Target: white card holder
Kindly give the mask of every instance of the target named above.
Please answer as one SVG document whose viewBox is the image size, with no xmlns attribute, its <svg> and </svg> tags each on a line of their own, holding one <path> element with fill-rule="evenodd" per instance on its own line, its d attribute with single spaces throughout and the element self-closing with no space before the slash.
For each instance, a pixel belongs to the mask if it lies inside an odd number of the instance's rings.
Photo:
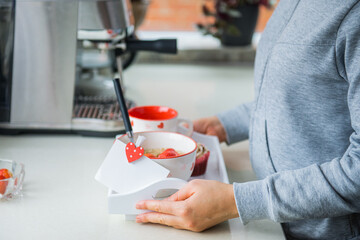
<svg viewBox="0 0 360 240">
<path fill-rule="evenodd" d="M 135 220 L 137 214 L 142 213 L 146 211 L 136 209 L 135 206 L 138 201 L 149 199 L 153 199 L 157 193 L 163 189 L 179 189 L 184 186 L 187 182 L 183 180 L 175 178 L 166 178 L 150 183 L 136 191 L 121 195 L 111 190 L 108 193 L 108 209 L 110 214 L 124 214 L 126 220 Z M 229 183 L 228 177 L 219 142 L 217 137 L 204 135 L 194 132 L 192 138 L 196 141 L 204 144 L 210 151 L 210 155 L 206 172 L 204 175 L 189 178 L 189 181 L 193 179 L 200 179 L 215 180 L 226 183 Z M 167 196 L 170 191 L 163 191 Z"/>
<path fill-rule="evenodd" d="M 112 190 L 109 190 L 108 195 L 108 208 L 110 214 L 125 214 L 127 219 L 133 219 L 132 215 L 136 216 L 136 215 L 141 213 L 148 212 L 147 210 L 140 210 L 136 209 L 136 203 L 142 200 L 147 199 L 156 199 L 156 196 L 160 189 L 161 190 L 175 189 L 177 190 L 184 186 L 187 182 L 181 179 L 175 178 L 166 178 L 151 183 L 136 191 L 125 194 L 119 194 Z"/>
</svg>

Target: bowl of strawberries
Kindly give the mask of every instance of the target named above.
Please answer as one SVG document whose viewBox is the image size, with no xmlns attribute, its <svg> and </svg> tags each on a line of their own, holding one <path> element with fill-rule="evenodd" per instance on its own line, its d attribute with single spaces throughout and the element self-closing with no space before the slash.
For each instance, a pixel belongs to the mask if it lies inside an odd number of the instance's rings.
<svg viewBox="0 0 360 240">
<path fill-rule="evenodd" d="M 3 200 L 7 200 L 15 198 L 22 195 L 21 194 L 22 186 L 25 173 L 24 169 L 24 165 L 22 163 L 18 163 L 12 160 L 2 159 L 0 159 L 0 199 Z"/>
</svg>

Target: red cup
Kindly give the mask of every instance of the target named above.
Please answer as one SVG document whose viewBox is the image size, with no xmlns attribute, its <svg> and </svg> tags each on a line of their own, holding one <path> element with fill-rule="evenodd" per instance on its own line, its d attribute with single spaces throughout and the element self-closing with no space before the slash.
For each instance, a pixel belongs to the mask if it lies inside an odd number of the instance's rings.
<svg viewBox="0 0 360 240">
<path fill-rule="evenodd" d="M 182 127 L 183 130 L 182 124 L 187 124 L 187 129 L 184 135 L 191 136 L 193 131 L 193 125 L 191 120 L 183 119 L 178 117 L 178 112 L 174 109 L 169 107 L 163 106 L 138 106 L 128 110 L 131 123 L 134 132 L 157 131 L 179 132 Z"/>
</svg>

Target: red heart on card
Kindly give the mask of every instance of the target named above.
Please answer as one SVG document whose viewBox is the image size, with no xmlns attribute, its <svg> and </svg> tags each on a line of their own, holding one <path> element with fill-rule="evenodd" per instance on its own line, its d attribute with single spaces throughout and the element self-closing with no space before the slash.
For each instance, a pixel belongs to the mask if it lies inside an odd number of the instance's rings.
<svg viewBox="0 0 360 240">
<path fill-rule="evenodd" d="M 126 155 L 129 163 L 133 162 L 142 157 L 144 153 L 144 149 L 141 147 L 136 147 L 134 143 L 130 142 L 126 145 L 125 149 Z"/>
<path fill-rule="evenodd" d="M 158 125 L 156 126 L 161 129 L 164 127 L 164 123 L 162 122 Z"/>
</svg>

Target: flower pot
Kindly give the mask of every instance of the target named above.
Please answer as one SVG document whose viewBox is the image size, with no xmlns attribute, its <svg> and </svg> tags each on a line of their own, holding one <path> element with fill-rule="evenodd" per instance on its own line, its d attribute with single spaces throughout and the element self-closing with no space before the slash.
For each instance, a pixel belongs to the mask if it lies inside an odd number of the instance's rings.
<svg viewBox="0 0 360 240">
<path fill-rule="evenodd" d="M 258 15 L 259 9 L 258 5 L 248 5 L 244 6 L 240 6 L 238 9 L 240 13 L 238 17 L 229 17 L 226 22 L 227 22 L 226 27 L 225 26 L 222 33 L 220 36 L 221 43 L 225 46 L 243 46 L 250 45 L 252 41 L 252 37 L 256 26 Z"/>
</svg>

